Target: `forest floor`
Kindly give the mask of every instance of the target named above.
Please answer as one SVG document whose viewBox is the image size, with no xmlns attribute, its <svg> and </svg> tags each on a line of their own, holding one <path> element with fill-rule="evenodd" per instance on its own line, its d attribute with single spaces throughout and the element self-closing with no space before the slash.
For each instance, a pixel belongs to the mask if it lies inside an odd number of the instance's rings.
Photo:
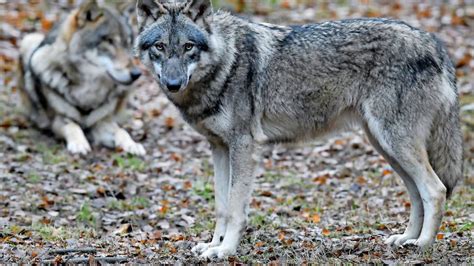
<svg viewBox="0 0 474 266">
<path fill-rule="evenodd" d="M 0 58 L 0 163 L 0 263 L 67 262 L 90 262 L 104 260 L 133 263 L 168 262 L 196 263 L 201 261 L 190 252 L 195 243 L 211 240 L 214 223 L 214 208 L 212 174 L 209 146 L 205 140 L 182 121 L 174 107 L 166 100 L 150 77 L 146 75 L 137 82 L 136 92 L 130 101 L 130 118 L 125 126 L 135 139 L 145 146 L 148 155 L 141 157 L 130 156 L 117 151 L 96 147 L 85 157 L 68 155 L 63 143 L 35 129 L 21 114 L 19 97 L 14 78 L 16 71 L 14 67 L 18 54 L 18 41 L 26 32 L 49 27 L 51 16 L 63 11 L 55 6 L 46 11 L 40 6 L 27 6 L 24 1 L 15 1 L 1 11 Z M 367 262 L 384 263 L 473 263 L 474 240 L 474 10 L 461 6 L 435 7 L 399 5 L 372 9 L 361 8 L 348 11 L 344 8 L 288 10 L 250 17 L 256 21 L 299 23 L 346 17 L 373 16 L 390 16 L 400 18 L 416 26 L 435 32 L 445 41 L 456 65 L 461 95 L 465 158 L 465 177 L 446 204 L 446 213 L 436 242 L 431 250 L 422 252 L 410 247 L 392 248 L 382 243 L 389 235 L 403 232 L 408 220 L 410 205 L 405 186 L 383 158 L 378 155 L 359 131 L 340 134 L 334 137 L 293 148 L 274 146 L 263 150 L 250 209 L 249 223 L 242 240 L 237 255 L 226 260 L 235 263 L 325 263 Z"/>
</svg>

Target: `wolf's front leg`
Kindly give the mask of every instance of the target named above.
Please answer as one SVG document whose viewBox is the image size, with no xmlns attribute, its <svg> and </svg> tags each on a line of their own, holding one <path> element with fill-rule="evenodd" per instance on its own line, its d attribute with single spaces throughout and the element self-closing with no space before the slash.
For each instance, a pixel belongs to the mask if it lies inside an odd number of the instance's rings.
<svg viewBox="0 0 474 266">
<path fill-rule="evenodd" d="M 122 129 L 116 122 L 110 121 L 103 121 L 95 125 L 92 131 L 92 136 L 97 143 L 105 146 L 111 148 L 120 147 L 126 152 L 132 154 L 142 156 L 146 154 L 144 147 L 140 144 L 135 142 L 131 137 L 126 130 Z"/>
<path fill-rule="evenodd" d="M 92 150 L 89 143 L 85 136 L 83 131 L 79 125 L 72 121 L 66 118 L 57 116 L 54 120 L 52 126 L 53 131 L 58 137 L 63 138 L 66 142 L 68 151 L 74 154 L 80 154 L 85 155 Z"/>
<path fill-rule="evenodd" d="M 226 219 L 228 207 L 228 198 L 230 170 L 229 153 L 229 148 L 222 145 L 213 145 L 212 150 L 212 154 L 214 166 L 214 179 L 215 201 L 216 225 L 213 237 L 211 243 L 200 243 L 193 248 L 192 251 L 197 254 L 201 254 L 209 248 L 218 246 L 224 239 L 226 228 Z"/>
<path fill-rule="evenodd" d="M 215 258 L 213 257 L 223 258 L 235 254 L 240 240 L 241 235 L 245 228 L 247 220 L 247 211 L 253 188 L 253 178 L 255 163 L 253 158 L 254 146 L 254 142 L 250 136 L 243 136 L 235 140 L 230 145 L 229 155 L 230 161 L 230 179 L 228 195 L 227 213 L 226 217 L 227 221 L 224 238 L 219 246 L 209 248 L 200 256 L 206 258 Z"/>
</svg>

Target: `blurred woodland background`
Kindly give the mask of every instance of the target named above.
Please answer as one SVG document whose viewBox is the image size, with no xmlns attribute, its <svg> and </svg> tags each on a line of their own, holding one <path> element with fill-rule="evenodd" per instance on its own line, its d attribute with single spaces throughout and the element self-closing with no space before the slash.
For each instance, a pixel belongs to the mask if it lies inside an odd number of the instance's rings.
<svg viewBox="0 0 474 266">
<path fill-rule="evenodd" d="M 136 83 L 136 91 L 129 101 L 130 114 L 126 129 L 147 148 L 147 157 L 137 157 L 98 147 L 87 157 L 72 156 L 65 151 L 64 144 L 37 130 L 22 115 L 16 79 L 19 41 L 27 33 L 36 31 L 47 32 L 59 18 L 77 6 L 81 1 L 0 0 L 0 263 L 65 262 L 92 263 L 107 259 L 112 262 L 199 262 L 189 250 L 196 242 L 210 240 L 213 226 L 213 199 L 212 168 L 208 143 L 183 122 L 176 110 L 167 101 L 149 75 L 145 75 Z M 228 259 L 235 263 L 275 263 L 290 262 L 300 264 L 305 262 L 330 263 L 473 263 L 474 197 L 474 0 L 402 1 L 349 0 L 319 1 L 301 0 L 227 1 L 213 0 L 214 7 L 229 10 L 252 21 L 285 24 L 298 24 L 357 17 L 389 17 L 401 19 L 412 25 L 437 34 L 446 44 L 455 66 L 461 98 L 465 156 L 465 177 L 446 206 L 446 215 L 432 251 L 420 252 L 408 248 L 390 249 L 383 244 L 384 238 L 393 233 L 402 231 L 408 219 L 410 204 L 403 184 L 384 160 L 370 146 L 361 132 L 347 133 L 297 148 L 273 147 L 264 151 L 256 181 L 256 189 L 251 205 L 250 222 L 242 240 L 238 256 Z M 113 5 L 120 1 L 103 1 Z"/>
</svg>

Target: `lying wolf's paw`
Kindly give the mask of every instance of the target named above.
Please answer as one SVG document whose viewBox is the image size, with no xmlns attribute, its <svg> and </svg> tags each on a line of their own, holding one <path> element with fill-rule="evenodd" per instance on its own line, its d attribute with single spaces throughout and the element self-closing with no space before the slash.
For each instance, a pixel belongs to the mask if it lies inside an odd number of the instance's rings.
<svg viewBox="0 0 474 266">
<path fill-rule="evenodd" d="M 72 153 L 74 154 L 78 154 L 85 155 L 89 152 L 91 151 L 91 149 L 90 145 L 85 137 L 81 137 L 83 138 L 77 138 L 73 140 L 67 142 L 67 150 Z"/>
<path fill-rule="evenodd" d="M 122 145 L 121 148 L 126 152 L 134 155 L 143 156 L 147 153 L 146 152 L 143 146 L 144 145 L 138 144 L 140 143 L 132 142 L 134 143 L 129 143 L 126 145 Z"/>
<path fill-rule="evenodd" d="M 144 148 L 141 144 L 135 142 L 125 130 L 121 129 L 122 130 L 117 131 L 115 137 L 115 144 L 116 146 L 121 148 L 126 152 L 131 154 L 136 155 L 142 156 L 146 154 L 146 152 Z"/>
<path fill-rule="evenodd" d="M 236 253 L 236 249 L 222 246 L 218 246 L 216 247 L 212 247 L 208 248 L 205 252 L 200 255 L 200 258 L 212 259 L 216 258 L 221 259 L 234 255 Z"/>
</svg>

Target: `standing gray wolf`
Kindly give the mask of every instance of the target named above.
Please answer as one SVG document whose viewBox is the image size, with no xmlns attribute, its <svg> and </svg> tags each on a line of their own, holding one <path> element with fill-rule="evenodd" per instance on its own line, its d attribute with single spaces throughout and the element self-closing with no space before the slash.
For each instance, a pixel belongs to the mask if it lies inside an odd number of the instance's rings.
<svg viewBox="0 0 474 266">
<path fill-rule="evenodd" d="M 143 155 L 145 151 L 142 145 L 134 142 L 128 133 L 117 124 L 116 119 L 126 104 L 126 98 L 130 91 L 130 86 L 141 74 L 140 70 L 133 66 L 131 52 L 133 40 L 133 31 L 125 16 L 119 13 L 120 10 L 107 7 L 100 7 L 94 0 L 88 0 L 59 23 L 45 36 L 38 33 L 29 34 L 22 40 L 20 48 L 20 86 L 29 118 L 41 129 L 51 130 L 59 137 L 66 140 L 68 150 L 72 153 L 86 154 L 91 148 L 84 131 L 88 131 L 95 142 L 110 147 L 119 147 L 132 154 Z"/>
<path fill-rule="evenodd" d="M 355 19 L 300 26 L 280 26 L 248 22 L 221 11 L 211 12 L 209 0 L 166 1 L 139 0 L 137 6 L 139 33 L 135 45 L 141 59 L 153 74 L 165 94 L 179 109 L 185 120 L 208 139 L 211 145 L 215 171 L 216 226 L 211 243 L 200 243 L 192 250 L 204 257 L 224 257 L 235 253 L 247 220 L 247 210 L 251 196 L 255 163 L 252 155 L 259 144 L 307 141 L 352 125 L 360 125 L 374 146 L 386 159 L 406 184 L 412 204 L 408 226 L 403 234 L 390 236 L 385 243 L 395 245 L 412 244 L 425 249 L 433 243 L 442 219 L 444 204 L 462 174 L 462 137 L 460 129 L 458 95 L 453 67 L 441 42 L 432 35 L 398 21 L 383 19 Z"/>
</svg>

